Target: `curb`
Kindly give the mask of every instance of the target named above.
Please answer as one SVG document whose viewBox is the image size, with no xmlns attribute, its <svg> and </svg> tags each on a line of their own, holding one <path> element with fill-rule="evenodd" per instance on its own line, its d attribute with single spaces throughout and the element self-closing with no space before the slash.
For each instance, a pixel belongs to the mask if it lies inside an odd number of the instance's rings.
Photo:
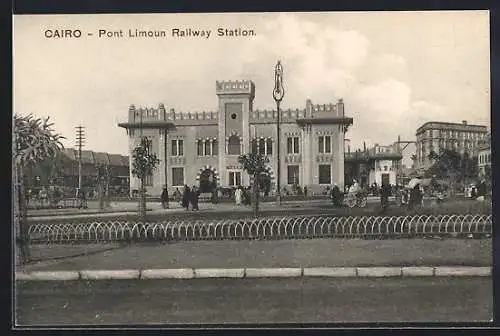
<svg viewBox="0 0 500 336">
<path fill-rule="evenodd" d="M 96 280 L 128 280 L 141 279 L 145 280 L 154 279 L 195 279 L 218 278 L 275 278 L 308 277 L 349 278 L 373 278 L 398 277 L 492 277 L 492 267 L 443 266 L 441 267 L 323 267 L 301 268 L 235 268 L 225 269 L 221 268 L 193 269 L 189 268 L 179 269 L 157 269 L 135 270 L 93 270 L 71 271 L 49 271 L 15 272 L 15 280 L 22 281 L 39 281 Z"/>
</svg>

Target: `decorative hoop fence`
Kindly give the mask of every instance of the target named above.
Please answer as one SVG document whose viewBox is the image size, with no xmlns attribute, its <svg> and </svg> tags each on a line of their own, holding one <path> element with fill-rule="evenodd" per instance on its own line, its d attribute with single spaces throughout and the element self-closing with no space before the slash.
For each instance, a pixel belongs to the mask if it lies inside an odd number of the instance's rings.
<svg viewBox="0 0 500 336">
<path fill-rule="evenodd" d="M 478 234 L 482 235 L 491 234 L 492 228 L 492 215 L 468 215 L 441 215 L 437 216 L 427 215 L 383 217 L 382 216 L 342 217 L 320 216 L 295 216 L 221 220 L 187 221 L 180 220 L 145 223 L 126 221 L 99 221 L 74 224 L 70 223 L 50 224 L 33 224 L 29 229 L 29 240 L 31 244 L 94 243 L 137 241 L 227 240 L 256 239 L 266 239 L 271 240 L 282 239 L 333 238 L 367 238 L 380 239 L 421 237 L 430 235 L 437 236 L 450 236 Z"/>
</svg>

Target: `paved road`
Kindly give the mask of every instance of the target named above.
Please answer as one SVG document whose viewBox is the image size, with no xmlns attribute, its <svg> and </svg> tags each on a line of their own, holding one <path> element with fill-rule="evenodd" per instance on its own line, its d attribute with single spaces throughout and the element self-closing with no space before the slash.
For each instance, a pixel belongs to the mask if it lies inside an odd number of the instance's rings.
<svg viewBox="0 0 500 336">
<path fill-rule="evenodd" d="M 493 307 L 492 278 L 437 278 L 431 279 L 419 278 L 397 279 L 316 279 L 250 279 L 158 280 L 103 281 L 93 282 L 17 282 L 16 319 L 18 325 L 29 325 L 82 324 L 89 325 L 187 323 L 294 323 L 371 322 L 466 322 L 491 320 Z"/>
<path fill-rule="evenodd" d="M 137 215 L 137 204 L 132 203 L 122 204 L 115 204 L 111 207 L 102 212 L 98 209 L 80 209 L 38 210 L 29 210 L 28 215 L 30 221 L 44 221 L 52 219 L 101 218 L 123 216 Z M 163 209 L 159 203 L 153 202 L 148 202 L 147 205 L 149 215 L 171 215 L 185 217 L 187 214 L 191 216 L 198 214 L 205 216 L 208 214 L 225 213 L 252 213 L 252 206 L 237 206 L 232 203 L 222 203 L 218 204 L 206 203 L 200 204 L 200 212 L 194 213 L 192 212 L 186 213 L 185 210 L 176 203 L 171 204 L 170 209 Z M 339 209 L 332 208 L 332 203 L 328 200 L 310 200 L 306 201 L 290 201 L 284 202 L 281 206 L 277 206 L 275 202 L 260 203 L 260 210 L 267 213 L 268 212 L 297 211 L 320 212 L 323 210 L 332 210 L 337 213 Z M 363 209 L 347 209 L 361 211 L 369 209 L 371 212 L 378 207 L 379 201 L 376 199 L 372 199 L 367 202 L 369 204 L 367 208 Z"/>
</svg>

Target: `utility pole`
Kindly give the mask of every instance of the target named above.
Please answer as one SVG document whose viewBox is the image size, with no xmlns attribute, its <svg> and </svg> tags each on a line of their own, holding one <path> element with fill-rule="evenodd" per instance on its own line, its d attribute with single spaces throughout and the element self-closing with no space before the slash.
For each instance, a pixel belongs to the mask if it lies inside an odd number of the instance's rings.
<svg viewBox="0 0 500 336">
<path fill-rule="evenodd" d="M 85 137 L 85 128 L 82 126 L 77 126 L 75 127 L 76 131 L 76 145 L 78 152 L 78 191 L 79 193 L 82 188 L 82 148 L 84 147 L 86 138 Z"/>
<path fill-rule="evenodd" d="M 281 205 L 281 188 L 280 184 L 281 170 L 281 156 L 280 149 L 281 138 L 280 115 L 280 104 L 284 96 L 283 79 L 283 68 L 280 61 L 278 61 L 275 68 L 275 86 L 273 92 L 273 97 L 276 103 L 277 107 L 276 131 L 277 135 L 277 190 L 277 206 Z"/>
</svg>

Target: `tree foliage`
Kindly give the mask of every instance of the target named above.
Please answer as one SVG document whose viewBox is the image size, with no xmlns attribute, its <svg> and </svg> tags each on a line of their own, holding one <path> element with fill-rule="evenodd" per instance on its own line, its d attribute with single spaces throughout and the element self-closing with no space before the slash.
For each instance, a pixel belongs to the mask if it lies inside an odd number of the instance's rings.
<svg viewBox="0 0 500 336">
<path fill-rule="evenodd" d="M 63 148 L 61 141 L 64 137 L 56 133 L 53 128 L 53 123 L 49 122 L 49 117 L 43 119 L 35 117 L 31 114 L 24 116 L 16 115 L 14 117 L 13 131 L 16 144 L 14 156 L 17 163 L 24 167 L 30 167 L 45 160 L 54 158 Z"/>
<path fill-rule="evenodd" d="M 27 173 L 36 165 L 44 161 L 54 159 L 63 148 L 61 141 L 64 137 L 54 131 L 53 124 L 49 122 L 49 118 L 39 118 L 35 117 L 31 114 L 24 116 L 16 114 L 13 118 L 12 133 L 13 131 L 12 158 L 12 167 L 15 172 L 14 191 L 15 205 L 14 209 L 18 212 L 14 214 L 18 221 L 14 220 L 14 225 L 18 225 L 17 235 L 17 240 L 21 248 L 22 262 L 29 262 L 29 250 L 27 242 L 28 231 L 26 198 L 27 190 Z"/>
<path fill-rule="evenodd" d="M 138 178 L 142 181 L 148 176 L 152 176 L 160 161 L 154 153 L 150 152 L 150 142 L 147 138 L 143 137 L 139 145 L 133 150 L 132 155 L 133 159 L 132 166 L 132 174 Z"/>
<path fill-rule="evenodd" d="M 427 170 L 426 175 L 431 176 L 435 176 L 442 179 L 448 179 L 454 182 L 464 182 L 469 179 L 478 177 L 478 169 L 476 160 L 467 153 L 462 154 L 455 151 L 445 149 L 439 154 L 432 152 L 429 155 L 429 159 L 434 161 L 431 167 Z"/>
<path fill-rule="evenodd" d="M 270 162 L 267 156 L 256 153 L 248 153 L 250 154 L 239 155 L 238 162 L 242 165 L 244 170 L 250 175 L 254 176 L 254 175 L 267 172 L 266 164 Z"/>
<path fill-rule="evenodd" d="M 242 165 L 244 170 L 252 177 L 253 183 L 253 202 L 254 216 L 257 217 L 259 209 L 259 199 L 260 179 L 260 175 L 267 172 L 266 166 L 269 161 L 268 157 L 264 155 L 256 153 L 247 153 L 249 154 L 240 155 L 238 158 L 238 162 Z"/>
<path fill-rule="evenodd" d="M 160 161 L 157 157 L 151 150 L 151 141 L 145 137 L 142 137 L 139 146 L 133 149 L 132 155 L 133 159 L 132 164 L 132 174 L 139 179 L 141 183 L 140 190 L 139 211 L 139 215 L 142 221 L 144 221 L 146 216 L 146 197 L 144 185 L 145 183 L 145 177 L 152 176 Z"/>
</svg>

